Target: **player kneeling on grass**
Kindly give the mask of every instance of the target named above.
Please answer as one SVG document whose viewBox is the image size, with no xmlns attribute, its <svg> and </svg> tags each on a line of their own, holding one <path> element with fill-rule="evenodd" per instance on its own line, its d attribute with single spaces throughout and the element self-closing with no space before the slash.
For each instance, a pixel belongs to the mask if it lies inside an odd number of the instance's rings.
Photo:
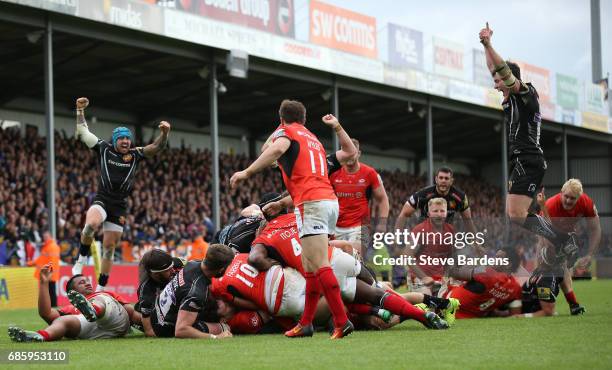
<svg viewBox="0 0 612 370">
<path fill-rule="evenodd" d="M 208 338 L 213 339 L 231 337 L 231 333 L 227 327 L 218 324 L 216 301 L 210 297 L 209 287 L 212 278 L 222 276 L 234 257 L 234 252 L 227 246 L 220 244 L 212 244 L 207 251 L 206 258 L 201 261 L 190 261 L 170 281 L 156 298 L 154 310 L 150 313 L 151 325 L 156 336 L 161 337 L 194 338 Z"/>
<path fill-rule="evenodd" d="M 35 331 L 28 331 L 18 327 L 9 327 L 8 331 L 10 339 L 17 342 L 46 341 L 58 340 L 64 337 L 76 339 L 97 339 L 121 337 L 129 333 L 131 321 L 138 324 L 141 316 L 136 313 L 131 305 L 124 302 L 122 298 L 110 292 L 94 292 L 92 285 L 84 275 L 75 275 L 66 283 L 66 289 L 71 305 L 55 309 L 51 307 L 48 285 L 52 272 L 51 264 L 47 264 L 41 270 L 38 303 L 39 314 L 49 325 L 46 329 Z"/>
</svg>

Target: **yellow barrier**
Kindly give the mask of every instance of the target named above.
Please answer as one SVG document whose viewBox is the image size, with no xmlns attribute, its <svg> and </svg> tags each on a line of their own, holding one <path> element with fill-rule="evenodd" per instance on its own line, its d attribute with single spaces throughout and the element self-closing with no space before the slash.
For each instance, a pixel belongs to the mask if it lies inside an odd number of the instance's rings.
<svg viewBox="0 0 612 370">
<path fill-rule="evenodd" d="M 27 308 L 37 308 L 38 283 L 34 276 L 35 267 L 7 267 L 5 268 L 0 268 L 0 310 Z"/>
</svg>

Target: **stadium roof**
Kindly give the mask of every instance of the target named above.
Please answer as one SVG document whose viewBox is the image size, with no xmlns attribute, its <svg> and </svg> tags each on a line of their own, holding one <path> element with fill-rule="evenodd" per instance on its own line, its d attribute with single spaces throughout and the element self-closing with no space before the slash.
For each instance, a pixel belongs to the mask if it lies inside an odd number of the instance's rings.
<svg viewBox="0 0 612 370">
<path fill-rule="evenodd" d="M 97 106 L 129 113 L 135 120 L 131 124 L 151 124 L 159 118 L 177 118 L 195 122 L 207 133 L 209 118 L 209 90 L 207 61 L 214 51 L 205 47 L 133 31 L 57 15 L 53 47 L 55 100 L 58 113 L 70 111 L 76 95 L 89 97 Z M 230 78 L 223 66 L 226 52 L 216 51 L 215 58 L 219 61 L 218 80 L 227 88 L 227 92 L 219 96 L 219 120 L 221 124 L 246 128 L 254 137 L 263 138 L 276 123 L 278 103 L 285 98 L 294 98 L 303 101 L 307 107 L 310 122 L 333 110 L 329 93 L 335 77 L 330 74 L 251 57 L 248 79 Z M 337 78 L 340 119 L 351 135 L 381 149 L 407 149 L 424 159 L 426 150 L 426 118 L 422 115 L 427 96 L 391 87 L 343 78 Z M 441 153 L 453 158 L 490 159 L 494 157 L 501 158 L 500 111 L 432 97 L 434 130 L 434 153 Z M 29 26 L 0 20 L 0 57 L 3 61 L 0 71 L 0 80 L 5 81 L 0 97 L 0 108 L 27 109 L 19 103 L 25 100 L 44 101 L 43 46 L 36 36 L 42 36 L 42 26 L 34 19 Z M 602 135 L 569 126 L 568 131 L 574 134 L 611 142 L 612 135 Z M 311 125 L 318 135 L 330 135 L 322 125 Z M 554 143 L 554 135 L 543 135 L 545 148 Z M 550 123 L 544 125 L 546 129 L 561 132 L 561 125 Z M 44 103 L 35 108 L 27 107 L 44 114 Z M 19 9 L 26 14 L 41 12 Z"/>
</svg>

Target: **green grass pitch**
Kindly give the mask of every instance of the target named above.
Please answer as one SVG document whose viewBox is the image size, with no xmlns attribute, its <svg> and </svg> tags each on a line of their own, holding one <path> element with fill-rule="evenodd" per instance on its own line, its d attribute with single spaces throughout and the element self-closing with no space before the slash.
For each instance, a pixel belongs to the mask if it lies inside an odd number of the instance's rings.
<svg viewBox="0 0 612 370">
<path fill-rule="evenodd" d="M 575 282 L 576 295 L 587 310 L 586 316 L 570 317 L 568 307 L 563 297 L 559 299 L 557 317 L 533 319 L 500 318 L 496 319 L 460 320 L 448 331 L 431 331 L 414 322 L 406 322 L 386 332 L 357 332 L 345 339 L 331 342 L 326 333 L 316 333 L 314 338 L 289 340 L 280 335 L 246 336 L 219 341 L 201 340 L 149 339 L 135 334 L 123 339 L 88 341 L 65 340 L 51 343 L 12 343 L 7 336 L 7 327 L 13 323 L 28 329 L 40 329 L 44 324 L 34 310 L 0 311 L 0 350 L 69 349 L 69 364 L 54 365 L 50 368 L 97 369 L 189 369 L 193 368 L 208 369 L 379 369 L 435 368 L 458 369 L 612 369 L 612 280 Z M 0 365 L 4 369 L 35 367 L 49 369 L 49 365 Z"/>
</svg>

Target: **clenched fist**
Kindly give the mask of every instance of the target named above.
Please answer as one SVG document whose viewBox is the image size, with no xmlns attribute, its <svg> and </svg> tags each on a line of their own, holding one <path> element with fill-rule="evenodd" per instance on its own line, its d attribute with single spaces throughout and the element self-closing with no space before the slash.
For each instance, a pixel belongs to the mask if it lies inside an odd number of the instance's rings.
<svg viewBox="0 0 612 370">
<path fill-rule="evenodd" d="M 80 109 L 81 110 L 86 108 L 89 104 L 89 100 L 85 97 L 81 97 L 76 100 L 76 109 Z"/>
<path fill-rule="evenodd" d="M 167 135 L 169 132 L 171 128 L 171 125 L 166 121 L 161 121 L 158 127 L 161 130 L 162 134 Z"/>
<path fill-rule="evenodd" d="M 489 26 L 488 22 L 486 22 L 486 28 L 484 28 L 480 31 L 479 35 L 480 41 L 484 46 L 489 46 L 491 41 L 491 38 L 493 34 L 493 30 L 490 29 Z"/>
</svg>

